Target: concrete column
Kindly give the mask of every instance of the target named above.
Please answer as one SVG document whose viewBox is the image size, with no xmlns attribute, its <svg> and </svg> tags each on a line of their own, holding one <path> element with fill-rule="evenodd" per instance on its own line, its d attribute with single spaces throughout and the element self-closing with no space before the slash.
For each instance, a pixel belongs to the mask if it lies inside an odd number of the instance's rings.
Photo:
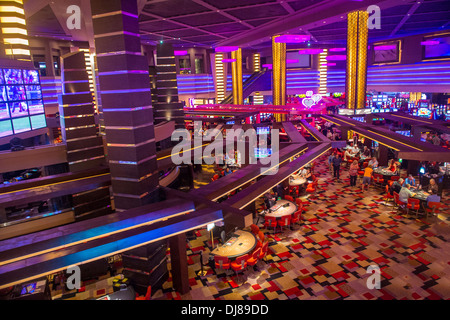
<svg viewBox="0 0 450 320">
<path fill-rule="evenodd" d="M 156 151 L 152 104 L 149 80 L 149 68 L 147 58 L 141 54 L 141 48 L 137 4 L 136 0 L 91 0 L 91 7 L 100 86 L 100 93 L 102 104 L 106 137 L 109 166 L 111 170 L 113 192 L 115 205 L 117 210 L 125 210 L 153 202 L 155 199 L 156 189 L 159 184 L 156 156 Z"/>
<path fill-rule="evenodd" d="M 175 290 L 181 294 L 184 294 L 190 291 L 189 281 L 187 260 L 186 245 L 186 234 L 183 233 L 173 237 L 171 237 L 169 241 L 171 261 L 173 286 Z"/>
</svg>

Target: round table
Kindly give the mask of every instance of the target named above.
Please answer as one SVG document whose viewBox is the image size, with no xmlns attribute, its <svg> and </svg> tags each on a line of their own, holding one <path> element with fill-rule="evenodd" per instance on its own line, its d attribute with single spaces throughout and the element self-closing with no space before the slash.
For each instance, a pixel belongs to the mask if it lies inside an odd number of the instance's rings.
<svg viewBox="0 0 450 320">
<path fill-rule="evenodd" d="M 266 212 L 265 216 L 267 217 L 271 217 L 280 218 L 283 216 L 290 215 L 294 214 L 297 210 L 297 204 L 296 206 L 293 202 L 286 200 L 280 200 L 275 203 L 275 205 L 271 207 L 272 212 Z M 282 206 L 286 204 L 289 204 L 289 206 L 285 207 Z"/>
<path fill-rule="evenodd" d="M 219 246 L 209 253 L 212 255 L 215 255 L 227 257 L 230 259 L 232 259 L 251 252 L 256 246 L 257 242 L 255 235 L 250 232 L 245 231 L 241 230 L 234 231 L 234 236 L 232 236 L 226 243 Z"/>
<path fill-rule="evenodd" d="M 299 178 L 289 179 L 289 185 L 292 186 L 297 186 L 305 184 L 307 182 L 306 178 L 301 177 L 297 177 Z"/>
</svg>

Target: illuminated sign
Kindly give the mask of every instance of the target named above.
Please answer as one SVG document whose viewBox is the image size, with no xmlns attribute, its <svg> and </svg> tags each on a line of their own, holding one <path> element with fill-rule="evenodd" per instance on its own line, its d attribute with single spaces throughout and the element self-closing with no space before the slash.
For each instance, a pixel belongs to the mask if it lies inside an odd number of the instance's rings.
<svg viewBox="0 0 450 320">
<path fill-rule="evenodd" d="M 311 91 L 307 91 L 306 94 L 306 99 L 305 97 L 302 101 L 302 103 L 305 107 L 310 108 L 315 105 L 321 100 L 322 100 L 322 95 L 318 94 L 313 94 L 313 92 Z"/>
</svg>

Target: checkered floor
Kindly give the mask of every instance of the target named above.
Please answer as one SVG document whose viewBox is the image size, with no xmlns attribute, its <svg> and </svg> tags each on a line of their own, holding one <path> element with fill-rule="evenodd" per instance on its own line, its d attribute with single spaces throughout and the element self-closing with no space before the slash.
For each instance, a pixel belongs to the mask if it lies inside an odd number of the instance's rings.
<svg viewBox="0 0 450 320">
<path fill-rule="evenodd" d="M 319 175 L 319 190 L 315 198 L 306 199 L 308 206 L 301 225 L 275 234 L 270 230 L 262 229 L 270 240 L 269 253 L 264 261 L 258 262 L 258 271 L 248 270 L 237 279 L 232 271 L 217 273 L 208 267 L 206 276 L 197 276 L 200 266 L 200 256 L 193 253 L 203 248 L 203 257 L 206 261 L 209 251 L 209 234 L 204 230 L 197 230 L 195 239 L 189 241 L 188 248 L 191 292 L 181 296 L 173 291 L 170 277 L 159 292 L 155 293 L 154 298 L 165 299 L 202 300 L 208 299 L 229 300 L 315 299 L 320 300 L 349 299 L 361 300 L 384 299 L 450 299 L 450 247 L 448 243 L 450 232 L 449 224 L 450 206 L 449 190 L 444 194 L 443 201 L 447 204 L 438 217 L 421 218 L 407 217 L 384 203 L 382 190 L 374 187 L 362 193 L 359 187 L 350 187 L 346 168 L 341 171 L 342 182 L 334 181 L 325 164 L 325 159 L 319 160 L 315 170 Z M 381 271 L 381 289 L 368 289 L 367 282 L 370 275 L 366 267 L 377 264 Z"/>
<path fill-rule="evenodd" d="M 302 223 L 290 230 L 274 233 L 260 226 L 270 241 L 269 251 L 265 261 L 259 261 L 256 271 L 249 269 L 237 278 L 232 271 L 217 273 L 207 266 L 203 269 L 207 271 L 205 276 L 197 275 L 201 268 L 199 250 L 203 250 L 203 258 L 206 262 L 210 249 L 209 233 L 204 229 L 195 231 L 195 236 L 187 242 L 190 292 L 182 296 L 173 290 L 171 277 L 163 284 L 163 288 L 155 292 L 152 299 L 199 300 L 278 300 L 296 299 L 329 300 L 343 299 L 364 300 L 387 299 L 450 299 L 450 247 L 448 241 L 450 233 L 450 189 L 444 192 L 443 202 L 447 204 L 438 217 L 421 218 L 407 217 L 384 203 L 382 189 L 372 187 L 363 193 L 359 187 L 350 187 L 347 170 L 342 170 L 340 183 L 333 179 L 328 170 L 324 156 L 317 161 L 315 172 L 319 177 L 319 189 L 315 197 L 302 200 L 308 204 Z M 106 278 L 84 287 L 83 296 L 72 294 L 71 299 L 95 298 L 111 291 L 112 278 Z M 369 265 L 376 265 L 380 267 L 381 289 L 370 289 L 366 286 L 370 274 L 366 272 Z M 204 171 L 204 181 L 209 179 Z"/>
</svg>

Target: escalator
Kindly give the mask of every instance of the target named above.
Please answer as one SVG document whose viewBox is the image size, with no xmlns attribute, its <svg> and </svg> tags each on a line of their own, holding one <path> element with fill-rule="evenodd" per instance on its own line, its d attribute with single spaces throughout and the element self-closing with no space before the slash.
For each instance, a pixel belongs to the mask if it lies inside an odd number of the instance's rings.
<svg viewBox="0 0 450 320">
<path fill-rule="evenodd" d="M 267 70 L 262 71 L 253 73 L 243 84 L 243 99 L 246 99 L 252 92 L 256 91 L 260 91 L 271 90 L 271 80 L 272 76 L 271 71 Z M 221 104 L 233 104 L 233 93 L 227 96 L 224 100 L 219 103 Z"/>
</svg>

